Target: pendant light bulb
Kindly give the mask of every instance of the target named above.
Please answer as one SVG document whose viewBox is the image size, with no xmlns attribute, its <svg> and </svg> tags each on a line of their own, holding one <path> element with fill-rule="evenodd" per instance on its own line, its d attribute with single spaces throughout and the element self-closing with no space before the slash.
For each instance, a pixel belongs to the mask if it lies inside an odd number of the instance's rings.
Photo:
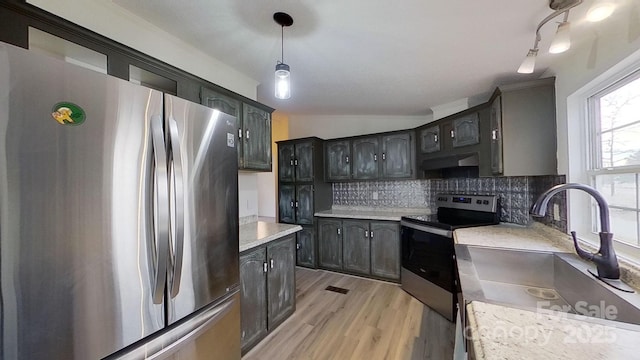
<svg viewBox="0 0 640 360">
<path fill-rule="evenodd" d="M 570 39 L 570 22 L 566 21 L 559 24 L 556 33 L 549 49 L 549 53 L 556 54 L 561 53 L 566 51 L 570 48 L 571 44 Z"/>
<path fill-rule="evenodd" d="M 526 57 L 520 66 L 517 71 L 518 73 L 527 74 L 533 73 L 535 67 L 535 63 L 538 51 L 538 49 L 530 49 Z"/>
<path fill-rule="evenodd" d="M 276 64 L 275 77 L 275 97 L 279 99 L 289 99 L 291 95 L 290 76 L 290 68 L 287 64 L 281 63 Z"/>
<path fill-rule="evenodd" d="M 587 13 L 586 19 L 591 22 L 597 22 L 603 20 L 611 15 L 615 9 L 615 3 L 611 0 L 596 0 Z"/>
</svg>

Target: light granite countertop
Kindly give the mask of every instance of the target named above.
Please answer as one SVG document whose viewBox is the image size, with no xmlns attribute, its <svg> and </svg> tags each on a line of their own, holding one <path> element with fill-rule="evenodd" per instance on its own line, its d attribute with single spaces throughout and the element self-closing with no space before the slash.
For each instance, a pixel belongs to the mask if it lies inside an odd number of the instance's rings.
<svg viewBox="0 0 640 360">
<path fill-rule="evenodd" d="M 335 206 L 330 210 L 320 211 L 315 213 L 314 215 L 320 217 L 343 218 L 373 220 L 400 221 L 401 216 L 414 215 L 423 215 L 430 214 L 430 210 L 425 208 L 418 209 L 414 208 L 404 208 L 360 207 Z"/>
<path fill-rule="evenodd" d="M 260 221 L 255 222 L 245 223 L 239 227 L 239 251 L 242 252 L 280 238 L 294 233 L 303 229 L 298 225 L 285 224 L 272 222 Z"/>
<path fill-rule="evenodd" d="M 636 358 L 640 352 L 640 326 L 611 322 L 604 322 L 569 314 L 554 312 L 543 313 L 477 301 L 472 301 L 467 307 L 469 329 L 466 333 L 472 336 L 473 349 L 477 359 L 627 359 Z M 508 224 L 454 230 L 454 241 L 459 244 L 502 248 L 575 253 L 569 235 L 535 222 L 528 227 Z M 640 284 L 640 269 L 634 264 L 619 258 L 622 279 L 628 284 L 638 289 Z M 593 252 L 597 251 L 589 244 L 580 244 Z"/>
</svg>

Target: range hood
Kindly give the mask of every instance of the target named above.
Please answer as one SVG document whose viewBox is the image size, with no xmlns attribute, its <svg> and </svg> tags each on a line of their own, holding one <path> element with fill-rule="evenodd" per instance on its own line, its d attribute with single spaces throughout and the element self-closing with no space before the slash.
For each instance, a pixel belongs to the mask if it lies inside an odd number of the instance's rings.
<svg viewBox="0 0 640 360">
<path fill-rule="evenodd" d="M 469 153 L 465 154 L 459 154 L 453 155 L 437 158 L 432 159 L 424 160 L 421 165 L 421 169 L 425 171 L 437 170 L 449 168 L 479 166 L 479 157 L 478 153 Z"/>
</svg>

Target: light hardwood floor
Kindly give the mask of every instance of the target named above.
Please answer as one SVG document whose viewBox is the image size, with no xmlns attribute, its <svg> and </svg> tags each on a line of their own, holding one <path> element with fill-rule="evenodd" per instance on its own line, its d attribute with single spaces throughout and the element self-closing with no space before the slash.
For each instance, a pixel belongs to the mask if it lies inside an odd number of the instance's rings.
<svg viewBox="0 0 640 360">
<path fill-rule="evenodd" d="M 365 360 L 392 359 L 451 359 L 453 351 L 454 325 L 402 290 L 398 285 L 325 271 L 296 268 L 297 307 L 294 314 L 271 334 L 244 356 L 242 360 L 321 359 L 361 359 Z M 325 290 L 329 285 L 350 289 L 347 295 Z"/>
</svg>

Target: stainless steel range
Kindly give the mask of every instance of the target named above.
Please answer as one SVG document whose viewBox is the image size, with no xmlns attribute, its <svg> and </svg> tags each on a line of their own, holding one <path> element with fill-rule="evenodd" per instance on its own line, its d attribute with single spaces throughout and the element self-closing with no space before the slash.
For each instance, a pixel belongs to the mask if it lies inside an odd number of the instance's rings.
<svg viewBox="0 0 640 360">
<path fill-rule="evenodd" d="M 455 272 L 455 259 L 453 239 L 453 230 L 460 228 L 498 224 L 499 220 L 499 206 L 496 196 L 490 195 L 476 195 L 438 194 L 437 199 L 437 213 L 433 215 L 425 215 L 405 216 L 401 218 L 402 258 L 401 281 L 403 289 L 451 321 L 455 318 L 457 284 Z"/>
</svg>

